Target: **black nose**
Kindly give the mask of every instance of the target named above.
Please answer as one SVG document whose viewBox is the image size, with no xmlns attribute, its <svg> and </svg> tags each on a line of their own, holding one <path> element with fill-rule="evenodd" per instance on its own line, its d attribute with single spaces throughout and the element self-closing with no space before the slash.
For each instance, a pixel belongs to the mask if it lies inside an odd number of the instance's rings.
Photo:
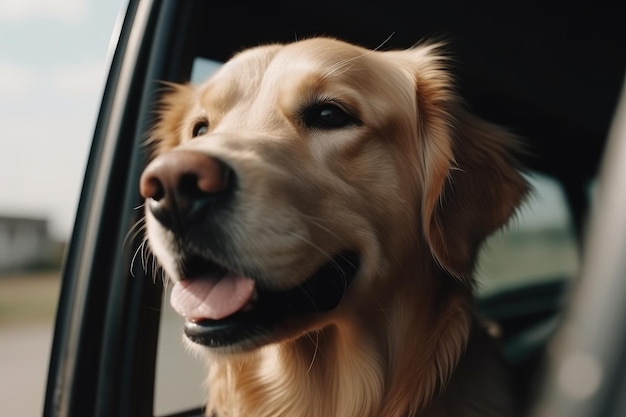
<svg viewBox="0 0 626 417">
<path fill-rule="evenodd" d="M 182 232 L 195 223 L 200 217 L 209 216 L 214 211 L 226 207 L 232 198 L 236 178 L 232 169 L 221 160 L 199 152 L 191 151 L 172 151 L 163 154 L 154 159 L 146 168 L 140 178 L 140 191 L 154 217 L 164 226 L 176 232 Z"/>
</svg>

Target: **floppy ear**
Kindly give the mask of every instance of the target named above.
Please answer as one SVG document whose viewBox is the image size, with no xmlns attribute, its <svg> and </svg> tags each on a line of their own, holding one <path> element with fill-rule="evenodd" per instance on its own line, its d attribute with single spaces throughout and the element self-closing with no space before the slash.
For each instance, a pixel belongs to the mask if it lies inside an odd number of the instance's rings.
<svg viewBox="0 0 626 417">
<path fill-rule="evenodd" d="M 435 54 L 437 47 L 426 47 L 424 51 L 414 56 L 416 90 L 418 135 L 424 162 L 423 173 L 422 221 L 425 238 L 434 257 L 445 270 L 461 279 L 469 279 L 473 270 L 476 256 L 480 245 L 487 236 L 506 223 L 527 192 L 528 186 L 521 173 L 513 154 L 519 150 L 518 140 L 502 129 L 476 118 L 463 109 L 451 87 L 452 83 L 442 63 L 443 59 Z"/>
<path fill-rule="evenodd" d="M 455 116 L 455 124 L 451 133 L 453 159 L 445 172 L 441 169 L 433 173 L 438 176 L 431 184 L 438 184 L 429 188 L 423 199 L 423 225 L 426 237 L 432 252 L 441 265 L 452 274 L 459 277 L 470 277 L 479 246 L 488 235 L 506 223 L 527 192 L 528 186 L 518 169 L 518 165 L 512 156 L 515 140 L 502 130 L 457 109 Z"/>
</svg>

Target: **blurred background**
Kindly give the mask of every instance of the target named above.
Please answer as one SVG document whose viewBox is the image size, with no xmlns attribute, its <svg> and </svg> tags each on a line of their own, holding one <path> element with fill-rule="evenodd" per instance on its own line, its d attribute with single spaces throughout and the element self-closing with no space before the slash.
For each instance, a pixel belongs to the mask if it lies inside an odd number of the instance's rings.
<svg viewBox="0 0 626 417">
<path fill-rule="evenodd" d="M 54 317 L 59 289 L 59 273 L 66 244 L 70 236 L 92 134 L 107 71 L 109 43 L 120 11 L 126 3 L 121 0 L 0 0 L 0 416 L 41 416 Z"/>
</svg>

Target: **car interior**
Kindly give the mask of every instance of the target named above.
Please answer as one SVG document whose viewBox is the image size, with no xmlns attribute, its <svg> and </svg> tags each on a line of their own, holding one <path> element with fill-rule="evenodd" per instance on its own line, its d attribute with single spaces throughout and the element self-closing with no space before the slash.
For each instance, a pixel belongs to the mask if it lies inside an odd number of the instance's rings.
<svg viewBox="0 0 626 417">
<path fill-rule="evenodd" d="M 479 261 L 479 307 L 484 316 L 497 323 L 504 352 L 510 364 L 525 413 L 534 405 L 546 366 L 546 348 L 560 325 L 582 267 L 589 220 L 602 160 L 626 70 L 626 8 L 568 4 L 552 11 L 545 7 L 506 3 L 490 6 L 482 3 L 424 2 L 311 2 L 267 1 L 262 2 L 130 1 L 123 19 L 94 136 L 75 226 L 64 269 L 44 412 L 45 416 L 202 416 L 202 396 L 189 387 L 190 398 L 167 395 L 173 386 L 198 383 L 172 378 L 173 372 L 203 373 L 198 358 L 183 358 L 180 366 L 170 358 L 187 356 L 183 347 L 170 354 L 161 341 L 180 335 L 180 323 L 167 316 L 161 279 L 153 276 L 153 266 L 136 259 L 143 236 L 132 227 L 142 215 L 136 208 L 142 204 L 136 185 L 147 156 L 143 142 L 154 117 L 154 104 L 164 82 L 197 82 L 242 48 L 274 42 L 288 42 L 313 36 L 331 36 L 370 48 L 385 49 L 407 48 L 430 39 L 445 42 L 458 88 L 468 107 L 480 117 L 508 128 L 525 141 L 523 163 L 536 190 L 511 226 L 488 241 Z"/>
</svg>

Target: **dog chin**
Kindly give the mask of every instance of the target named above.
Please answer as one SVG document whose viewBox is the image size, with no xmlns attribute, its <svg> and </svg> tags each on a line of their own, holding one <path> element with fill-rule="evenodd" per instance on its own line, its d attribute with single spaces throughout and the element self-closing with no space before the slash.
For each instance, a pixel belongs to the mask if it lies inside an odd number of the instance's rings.
<svg viewBox="0 0 626 417">
<path fill-rule="evenodd" d="M 248 357 L 263 348 L 263 347 L 288 341 L 297 337 L 292 335 L 282 334 L 271 334 L 242 340 L 238 342 L 227 345 L 217 346 L 210 346 L 200 343 L 191 339 L 186 333 L 183 337 L 183 342 L 188 350 L 199 357 L 207 357 L 216 360 L 238 357 Z M 298 334 L 307 333 L 305 331 Z"/>
</svg>

